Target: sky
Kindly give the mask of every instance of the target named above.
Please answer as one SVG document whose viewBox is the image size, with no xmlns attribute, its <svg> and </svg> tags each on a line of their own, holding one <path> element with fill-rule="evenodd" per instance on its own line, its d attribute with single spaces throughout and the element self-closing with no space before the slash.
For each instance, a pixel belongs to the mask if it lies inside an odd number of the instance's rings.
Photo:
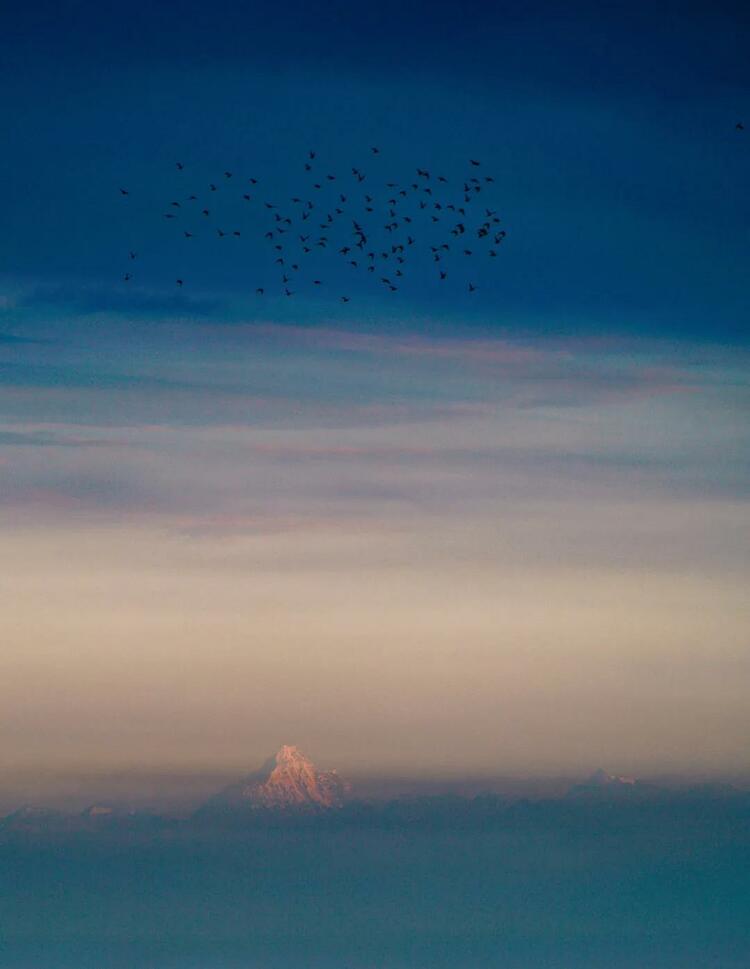
<svg viewBox="0 0 750 969">
<path fill-rule="evenodd" d="M 256 4 L 107 5 L 23 4 L 4 13 L 0 42 L 0 105 L 8 136 L 0 160 L 0 598 L 0 764 L 5 768 L 254 768 L 282 743 L 297 743 L 323 765 L 361 771 L 430 774 L 583 771 L 599 766 L 630 773 L 744 771 L 750 725 L 748 602 L 750 75 L 747 65 L 748 13 L 728 4 L 408 4 Z M 305 183 L 309 151 L 341 185 L 359 165 L 369 181 L 410 180 L 420 165 L 459 182 L 477 157 L 508 236 L 469 294 L 460 272 L 440 286 L 427 259 L 395 293 L 354 280 L 349 266 L 319 259 L 327 286 L 283 296 L 259 231 L 262 198 L 283 206 Z M 208 197 L 209 182 L 220 183 L 213 206 L 242 239 L 184 238 L 161 216 L 173 198 Z M 242 216 L 232 201 L 252 176 L 260 182 Z"/>
</svg>

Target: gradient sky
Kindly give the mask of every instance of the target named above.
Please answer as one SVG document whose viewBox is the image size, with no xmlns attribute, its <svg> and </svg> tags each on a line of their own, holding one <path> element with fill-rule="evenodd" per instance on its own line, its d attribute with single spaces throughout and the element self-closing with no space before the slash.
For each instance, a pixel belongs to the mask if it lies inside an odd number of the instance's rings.
<svg viewBox="0 0 750 969">
<path fill-rule="evenodd" d="M 750 651 L 748 647 L 750 124 L 749 16 L 729 4 L 532 5 L 420 3 L 336 4 L 132 4 L 123 9 L 84 3 L 26 4 L 4 15 L 0 40 L 0 103 L 8 135 L 0 160 L 0 600 L 0 765 L 23 766 L 254 766 L 282 742 L 297 743 L 325 765 L 419 772 L 555 771 L 604 766 L 627 772 L 746 769 L 750 714 Z M 165 200 L 220 179 L 223 169 L 260 178 L 274 196 L 293 195 L 310 147 L 335 171 L 368 165 L 371 144 L 380 145 L 382 170 L 399 177 L 421 164 L 457 176 L 479 155 L 509 234 L 495 270 L 470 301 L 462 287 L 442 291 L 418 278 L 394 300 L 361 287 L 346 306 L 325 297 L 255 298 L 261 249 L 248 237 L 232 249 L 203 245 L 188 260 L 158 219 Z M 138 249 L 137 278 L 122 284 L 130 248 Z M 173 278 L 189 272 L 189 285 L 176 293 Z M 331 288 L 350 285 L 342 267 Z"/>
</svg>

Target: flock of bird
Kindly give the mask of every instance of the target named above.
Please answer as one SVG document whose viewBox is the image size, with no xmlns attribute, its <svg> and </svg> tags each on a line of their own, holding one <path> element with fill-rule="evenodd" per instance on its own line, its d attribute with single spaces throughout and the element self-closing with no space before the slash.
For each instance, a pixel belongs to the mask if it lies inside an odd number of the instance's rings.
<svg viewBox="0 0 750 969">
<path fill-rule="evenodd" d="M 341 292 L 341 269 L 329 273 L 334 257 L 347 272 L 372 280 L 387 293 L 396 293 L 411 275 L 422 281 L 425 269 L 439 285 L 455 277 L 468 294 L 476 292 L 482 273 L 478 260 L 490 266 L 507 234 L 490 199 L 494 179 L 476 158 L 468 159 L 464 176 L 454 180 L 419 166 L 403 181 L 383 181 L 380 149 L 374 145 L 369 151 L 369 172 L 353 164 L 344 174 L 322 168 L 313 149 L 301 163 L 306 187 L 283 201 L 265 197 L 260 180 L 227 170 L 201 190 L 186 186 L 188 170 L 181 161 L 174 164 L 181 183 L 158 215 L 173 227 L 181 245 L 194 245 L 207 236 L 217 242 L 239 240 L 249 231 L 244 227 L 249 212 L 252 226 L 268 248 L 267 267 L 255 266 L 252 287 L 259 298 L 273 291 L 290 298 L 308 286 L 313 292 L 336 286 L 335 295 L 343 304 L 350 301 L 354 285 Z M 134 279 L 138 251 L 129 250 L 129 268 L 122 278 L 127 284 Z M 173 282 L 180 290 L 189 283 L 186 272 Z M 121 198 L 129 199 L 130 189 L 120 188 Z"/>
</svg>

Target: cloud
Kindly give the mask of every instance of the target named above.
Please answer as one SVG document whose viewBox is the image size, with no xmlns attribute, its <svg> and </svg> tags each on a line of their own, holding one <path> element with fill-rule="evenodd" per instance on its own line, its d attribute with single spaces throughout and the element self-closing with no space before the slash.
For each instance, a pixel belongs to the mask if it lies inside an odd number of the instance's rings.
<svg viewBox="0 0 750 969">
<path fill-rule="evenodd" d="M 83 284 L 76 286 L 57 284 L 40 284 L 28 289 L 15 305 L 22 309 L 36 309 L 52 307 L 69 313 L 100 314 L 112 313 L 139 316 L 154 314 L 170 317 L 213 316 L 225 307 L 225 301 L 215 297 L 193 295 L 183 292 L 160 292 L 123 284 L 117 286 L 108 286 L 101 284 Z"/>
</svg>

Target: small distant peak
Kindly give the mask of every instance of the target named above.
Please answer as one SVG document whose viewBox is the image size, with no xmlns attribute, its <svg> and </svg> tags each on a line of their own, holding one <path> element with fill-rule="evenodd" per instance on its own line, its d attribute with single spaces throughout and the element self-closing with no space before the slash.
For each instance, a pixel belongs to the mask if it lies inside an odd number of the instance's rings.
<svg viewBox="0 0 750 969">
<path fill-rule="evenodd" d="M 598 768 L 590 777 L 586 783 L 595 786 L 626 785 L 632 785 L 636 783 L 635 779 L 627 776 L 620 776 L 611 774 L 602 768 Z"/>
<path fill-rule="evenodd" d="M 633 777 L 613 775 L 600 767 L 584 781 L 574 785 L 569 790 L 567 796 L 585 796 L 604 797 L 617 796 L 642 790 L 643 786 Z"/>
<path fill-rule="evenodd" d="M 91 818 L 111 816 L 114 814 L 114 809 L 111 805 L 96 804 L 92 804 L 81 813 L 85 817 Z"/>
</svg>

